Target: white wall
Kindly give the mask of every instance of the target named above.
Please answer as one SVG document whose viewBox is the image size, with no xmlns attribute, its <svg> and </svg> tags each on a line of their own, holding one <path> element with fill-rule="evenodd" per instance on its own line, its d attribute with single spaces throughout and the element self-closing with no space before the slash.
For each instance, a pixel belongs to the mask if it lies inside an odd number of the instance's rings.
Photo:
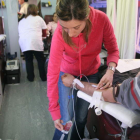
<svg viewBox="0 0 140 140">
<path fill-rule="evenodd" d="M 9 53 L 14 54 L 16 51 L 18 55 L 18 58 L 20 58 L 20 48 L 18 42 L 19 37 L 18 36 L 18 19 L 17 15 L 18 9 L 18 1 L 16 0 L 7 0 L 5 1 L 6 3 L 6 8 L 2 8 L 2 10 L 0 7 L 0 16 L 4 16 L 4 31 L 7 37 L 6 36 L 6 41 L 7 45 L 6 52 L 11 52 Z"/>
<path fill-rule="evenodd" d="M 56 0 L 41 0 L 41 2 L 44 2 L 48 3 L 46 2 L 50 1 L 52 5 L 52 7 L 41 7 L 41 9 L 43 17 L 43 19 L 45 15 L 53 15 L 54 11 L 55 13 L 56 4 Z"/>
</svg>

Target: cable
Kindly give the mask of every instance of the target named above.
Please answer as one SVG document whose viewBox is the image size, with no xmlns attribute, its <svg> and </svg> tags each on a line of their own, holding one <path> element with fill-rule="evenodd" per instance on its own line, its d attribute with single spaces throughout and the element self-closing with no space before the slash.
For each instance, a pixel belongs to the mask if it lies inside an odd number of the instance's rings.
<svg viewBox="0 0 140 140">
<path fill-rule="evenodd" d="M 71 119 L 71 115 L 68 107 L 70 102 L 70 97 L 71 93 L 70 95 L 71 91 L 71 89 L 70 87 L 68 99 L 69 99 L 67 106 L 69 116 Z M 72 96 L 72 98 L 73 98 L 73 97 Z"/>
<path fill-rule="evenodd" d="M 77 77 L 78 79 L 81 75 L 85 77 L 88 83 L 89 83 L 89 81 L 87 77 L 83 74 L 81 74 Z"/>
<path fill-rule="evenodd" d="M 72 97 L 73 102 L 73 107 L 74 117 L 74 121 L 76 128 L 76 130 L 80 139 L 81 140 L 82 140 L 79 133 L 76 122 L 75 115 L 75 111 L 74 104 L 75 106 L 74 101 L 74 99 Z M 72 96 L 73 96 L 74 87 L 72 90 Z"/>
<path fill-rule="evenodd" d="M 70 100 L 70 92 L 73 92 L 71 90 L 73 90 L 73 88 L 71 88 L 69 92 L 69 98 L 68 96 L 69 100 L 67 106 L 69 116 L 71 119 L 71 117 L 68 106 L 69 106 Z M 77 76 L 77 80 L 81 75 L 84 76 L 85 77 L 88 83 L 89 83 L 89 81 L 87 77 L 83 74 L 78 75 L 80 76 Z M 74 96 L 73 94 L 71 98 L 74 98 Z"/>
<path fill-rule="evenodd" d="M 80 139 L 81 140 L 83 139 L 81 138 L 77 127 L 76 121 L 75 117 L 76 119 L 75 114 L 75 110 L 74 106 L 75 106 L 74 102 L 74 98 L 72 98 L 73 104 L 73 108 L 74 116 L 74 120 L 76 128 L 77 133 Z M 85 77 L 89 84 L 89 81 L 87 77 L 83 74 L 81 74 L 77 77 L 78 79 L 81 75 Z M 72 96 L 74 97 L 73 93 L 74 89 L 73 87 L 72 89 Z"/>
<path fill-rule="evenodd" d="M 81 140 L 83 139 L 81 138 L 77 127 L 76 121 L 75 117 L 76 119 L 75 114 L 75 110 L 74 105 L 75 107 L 74 100 L 74 95 L 73 94 L 74 88 L 72 86 L 72 97 L 73 105 L 74 119 L 75 124 L 76 128 L 76 130 L 80 139 Z M 68 112 L 71 119 L 71 117 L 69 111 L 68 104 L 69 106 L 70 100 L 70 94 L 71 88 L 69 92 L 69 98 L 68 96 L 69 100 L 67 106 Z M 84 76 L 85 77 L 88 83 L 89 83 L 89 81 L 87 77 L 83 74 L 78 75 L 80 76 L 77 76 L 77 80 L 81 75 Z"/>
</svg>

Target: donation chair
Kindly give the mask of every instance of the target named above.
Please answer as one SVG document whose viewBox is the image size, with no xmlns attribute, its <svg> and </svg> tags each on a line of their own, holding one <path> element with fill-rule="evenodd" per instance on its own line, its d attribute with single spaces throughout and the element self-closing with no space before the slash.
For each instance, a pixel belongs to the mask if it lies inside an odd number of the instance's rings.
<svg viewBox="0 0 140 140">
<path fill-rule="evenodd" d="M 101 101 L 100 102 L 100 107 L 102 111 L 102 113 L 100 116 L 96 116 L 93 110 L 95 109 L 91 108 L 93 112 L 90 117 L 90 120 L 87 121 L 87 128 L 89 131 L 90 138 L 97 138 L 100 140 L 139 140 L 140 138 L 140 113 L 136 113 L 128 109 L 121 105 L 116 103 L 112 103 Z M 92 98 L 92 97 L 81 91 L 78 91 L 77 96 L 87 101 L 87 102 L 91 102 Z M 92 136 L 92 133 L 96 133 L 94 134 Z M 88 118 L 89 120 L 89 116 L 88 114 Z M 95 121 L 94 123 L 91 121 Z M 93 124 L 96 123 L 96 125 Z M 91 128 L 92 130 L 92 131 L 90 130 Z M 97 132 L 98 130 L 98 134 Z"/>
<path fill-rule="evenodd" d="M 49 54 L 50 53 L 50 49 L 52 37 L 51 33 L 50 36 L 46 38 L 46 40 L 44 42 L 46 46 L 46 48 L 44 49 L 48 50 Z M 44 18 L 46 25 L 50 22 L 53 21 L 53 15 L 45 15 Z"/>
</svg>

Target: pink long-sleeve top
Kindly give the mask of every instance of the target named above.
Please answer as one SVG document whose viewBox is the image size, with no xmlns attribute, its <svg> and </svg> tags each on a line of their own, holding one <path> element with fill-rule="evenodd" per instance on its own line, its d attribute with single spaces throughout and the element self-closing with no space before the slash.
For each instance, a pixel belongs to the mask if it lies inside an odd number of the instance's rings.
<svg viewBox="0 0 140 140">
<path fill-rule="evenodd" d="M 51 23 L 50 21 L 47 25 L 47 28 L 50 32 L 51 31 L 53 37 L 53 35 L 57 27 L 57 23 L 53 21 Z"/>
<path fill-rule="evenodd" d="M 74 49 L 64 42 L 62 35 L 62 28 L 59 23 L 55 32 L 52 39 L 50 56 L 49 61 L 48 67 L 47 82 L 47 94 L 49 101 L 49 110 L 51 114 L 53 120 L 56 120 L 61 118 L 60 109 L 58 101 L 59 97 L 58 90 L 58 83 L 59 75 L 60 71 L 67 73 L 69 73 L 75 76 L 78 76 L 79 74 L 83 74 L 87 76 L 90 75 L 94 74 L 99 71 L 98 70 L 99 67 L 101 63 L 100 62 L 99 54 L 101 50 L 103 42 L 108 53 L 107 60 L 107 65 L 111 62 L 118 63 L 119 55 L 118 47 L 114 33 L 113 28 L 108 18 L 105 13 L 102 12 L 91 7 L 90 8 L 90 13 L 89 18 L 92 24 L 92 29 L 87 42 L 86 43 L 83 37 L 83 33 L 80 33 L 78 37 L 72 38 L 72 40 L 76 45 L 78 48 L 76 52 Z"/>
</svg>

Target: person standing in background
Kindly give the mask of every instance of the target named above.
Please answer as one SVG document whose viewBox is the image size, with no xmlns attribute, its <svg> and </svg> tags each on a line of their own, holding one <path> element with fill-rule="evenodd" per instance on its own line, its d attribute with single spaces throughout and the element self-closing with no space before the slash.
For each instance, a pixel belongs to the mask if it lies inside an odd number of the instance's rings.
<svg viewBox="0 0 140 140">
<path fill-rule="evenodd" d="M 45 22 L 38 14 L 38 9 L 36 5 L 30 4 L 28 7 L 27 14 L 19 23 L 18 29 L 19 33 L 19 44 L 21 49 L 24 54 L 26 63 L 27 79 L 32 82 L 33 80 L 34 82 L 34 77 L 35 77 L 34 73 L 33 60 L 33 55 L 36 57 L 38 64 L 39 71 L 40 77 L 42 81 L 46 81 L 46 75 L 44 66 L 45 62 L 43 51 L 44 51 L 43 43 L 42 38 L 46 37 L 46 31 L 47 27 Z"/>
<path fill-rule="evenodd" d="M 25 14 L 26 15 L 27 14 L 27 10 L 29 3 L 28 5 L 28 0 L 18 0 L 19 4 L 20 4 L 20 8 L 19 13 L 21 14 Z"/>
<path fill-rule="evenodd" d="M 18 23 L 23 17 L 24 19 L 25 15 L 27 15 L 27 10 L 29 3 L 28 5 L 28 0 L 18 0 L 20 9 L 19 8 L 18 17 Z"/>
</svg>

